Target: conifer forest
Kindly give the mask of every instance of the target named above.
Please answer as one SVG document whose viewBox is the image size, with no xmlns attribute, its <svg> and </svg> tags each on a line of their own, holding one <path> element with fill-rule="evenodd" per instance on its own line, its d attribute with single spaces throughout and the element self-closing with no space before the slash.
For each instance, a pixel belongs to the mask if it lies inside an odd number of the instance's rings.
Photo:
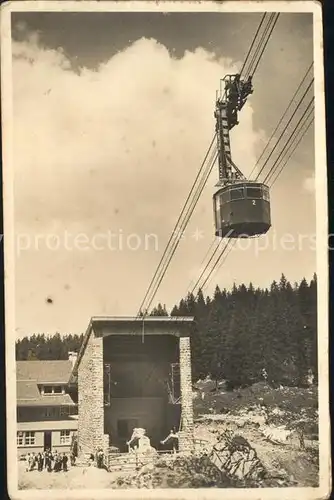
<svg viewBox="0 0 334 500">
<path fill-rule="evenodd" d="M 251 284 L 234 285 L 230 291 L 217 285 L 213 297 L 205 297 L 200 289 L 196 297 L 190 293 L 169 311 L 160 302 L 149 314 L 155 316 L 194 316 L 195 320 L 191 334 L 192 350 L 192 371 L 194 381 L 208 377 L 216 381 L 224 379 L 230 389 L 249 386 L 257 382 L 264 381 L 273 386 L 283 385 L 285 386 L 304 387 L 311 376 L 313 383 L 317 383 L 317 278 L 315 274 L 309 283 L 305 278 L 298 283 L 291 284 L 283 274 L 278 281 L 272 282 L 270 287 L 265 289 L 256 288 Z M 68 351 L 78 351 L 84 334 L 49 335 L 33 332 L 29 335 L 16 341 L 16 360 L 35 360 L 68 359 Z"/>
</svg>

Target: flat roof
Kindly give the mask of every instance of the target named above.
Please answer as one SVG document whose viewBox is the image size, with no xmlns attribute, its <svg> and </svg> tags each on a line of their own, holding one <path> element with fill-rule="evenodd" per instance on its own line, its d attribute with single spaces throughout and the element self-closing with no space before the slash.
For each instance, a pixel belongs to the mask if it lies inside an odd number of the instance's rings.
<svg viewBox="0 0 334 500">
<path fill-rule="evenodd" d="M 190 323 L 194 321 L 194 316 L 148 316 L 144 317 L 132 316 L 97 316 L 91 318 L 91 322 L 101 322 L 105 321 L 118 323 L 131 322 L 136 322 L 134 323 L 143 322 L 159 322 L 164 323 L 168 322 L 179 323 Z"/>
<path fill-rule="evenodd" d="M 100 316 L 98 317 L 92 317 L 90 324 L 92 328 L 97 336 L 122 335 L 132 336 L 145 334 L 146 335 L 171 335 L 176 336 L 189 335 L 190 331 L 190 327 L 194 320 L 194 317 L 174 316 L 151 316 L 141 317 L 123 316 L 115 317 L 111 316 L 107 317 Z"/>
<path fill-rule="evenodd" d="M 191 316 L 117 316 L 93 316 L 90 321 L 87 329 L 71 375 L 70 381 L 73 381 L 73 378 L 76 373 L 89 338 L 92 331 L 98 336 L 123 335 L 133 336 L 144 335 L 172 335 L 177 337 L 184 336 L 189 336 L 190 332 L 190 327 L 195 318 Z"/>
</svg>

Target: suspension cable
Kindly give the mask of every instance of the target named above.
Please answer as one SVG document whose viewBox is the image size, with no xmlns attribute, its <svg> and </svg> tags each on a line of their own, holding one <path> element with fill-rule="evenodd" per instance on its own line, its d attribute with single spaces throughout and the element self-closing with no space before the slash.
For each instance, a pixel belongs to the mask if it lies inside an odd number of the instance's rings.
<svg viewBox="0 0 334 500">
<path fill-rule="evenodd" d="M 265 182 L 269 181 L 270 177 L 275 173 L 284 160 L 284 158 L 289 152 L 293 146 L 294 141 L 297 139 L 303 128 L 313 111 L 312 104 L 314 100 L 314 96 L 310 101 L 286 142 L 272 166 L 264 181 Z M 217 264 L 218 264 L 225 253 L 228 250 L 224 260 L 218 267 L 217 272 L 221 268 L 232 248 L 231 246 L 226 245 L 221 252 L 213 267 L 201 287 L 203 290 L 213 273 Z M 274 183 L 298 146 L 313 120 L 308 125 L 306 129 L 290 153 L 290 154 L 273 182 Z M 192 294 L 198 284 L 199 284 L 202 277 L 208 268 L 217 250 L 216 248 L 214 252 L 209 260 L 192 290 Z M 292 117 L 291 118 L 285 127 L 284 132 L 288 129 L 287 128 L 291 121 Z M 298 104 L 297 109 L 299 108 L 306 92 Z M 294 116 L 296 109 L 293 115 Z"/>
<path fill-rule="evenodd" d="M 281 152 L 279 156 L 275 161 L 270 170 L 267 174 L 263 182 L 265 183 L 267 182 L 274 171 L 276 165 L 279 160 L 279 159 L 283 154 L 289 143 L 291 139 L 294 135 L 295 134 L 297 129 L 307 113 L 311 107 L 312 104 L 314 100 L 314 96 L 313 96 L 296 125 L 286 142 L 284 147 Z"/>
<path fill-rule="evenodd" d="M 302 131 L 305 124 L 308 120 L 314 113 L 314 106 L 312 106 L 313 98 L 307 107 L 304 112 L 302 116 L 288 140 L 286 144 L 287 148 L 285 152 L 282 150 L 281 154 L 276 160 L 267 176 L 266 181 L 268 184 L 278 169 L 280 165 L 284 160 L 284 157 L 289 154 L 289 150 L 293 147 L 294 142 Z M 301 122 L 304 121 L 304 123 Z"/>
<path fill-rule="evenodd" d="M 259 56 L 252 71 L 250 71 L 249 75 L 253 76 L 255 73 L 258 67 L 265 49 L 266 49 L 268 43 L 272 33 L 276 25 L 280 14 L 279 13 L 273 16 L 273 23 L 270 29 L 269 34 L 263 46 Z"/>
<path fill-rule="evenodd" d="M 218 155 L 217 153 L 212 162 L 209 162 L 209 167 L 203 175 L 195 195 L 193 193 L 197 181 L 201 173 L 207 158 L 209 154 L 216 136 L 215 135 L 207 153 L 190 192 L 173 231 L 170 237 L 162 257 L 151 281 L 138 311 L 137 316 L 141 316 L 145 302 L 150 294 L 148 305 L 145 309 L 147 311 L 151 304 L 166 272 L 170 262 L 178 246 L 180 239 L 175 242 L 174 246 L 170 247 L 175 232 L 178 228 L 189 200 L 193 196 L 190 206 L 184 219 L 181 223 L 183 232 L 188 223 L 213 167 Z M 278 18 L 278 13 L 266 40 L 263 44 L 264 39 L 270 28 L 270 24 L 276 15 L 271 15 L 263 34 L 260 40 L 247 72 L 249 74 L 252 67 L 255 63 L 255 70 L 253 68 L 253 75 L 257 67 L 267 45 Z M 241 71 L 244 71 L 251 53 L 265 19 L 266 15 L 265 13 L 262 18 L 247 55 Z M 163 262 L 170 249 L 170 254 L 167 258 L 167 262 L 162 270 Z M 153 287 L 155 280 L 157 282 L 154 288 Z"/>
<path fill-rule="evenodd" d="M 287 129 L 288 125 L 289 125 L 299 109 L 306 95 L 310 89 L 313 83 L 314 79 L 313 77 L 312 79 L 304 93 L 301 98 L 289 120 L 285 127 L 281 133 L 277 141 L 266 160 L 262 166 L 256 178 L 256 180 L 258 180 L 265 167 L 269 161 L 280 142 Z"/>
<path fill-rule="evenodd" d="M 255 43 L 260 30 L 265 19 L 267 15 L 267 12 L 265 12 L 262 17 L 261 20 L 261 21 L 258 27 L 252 42 L 247 54 L 244 62 L 242 67 L 240 71 L 240 74 L 241 76 L 248 62 L 248 57 L 249 59 L 252 50 Z"/>
<path fill-rule="evenodd" d="M 178 246 L 183 233 L 187 225 L 204 188 L 209 176 L 210 176 L 213 166 L 217 158 L 218 153 L 214 150 L 211 155 L 210 161 L 208 163 L 205 171 L 201 179 L 190 205 L 182 222 L 179 229 L 177 223 L 176 228 L 180 231 L 179 238 L 174 240 L 174 245 L 173 245 L 164 268 L 160 271 L 160 275 L 157 279 L 157 282 L 152 292 L 147 304 L 146 308 L 147 310 L 150 306 L 166 272 L 170 262 L 175 253 Z M 155 274 L 156 276 L 159 270 L 157 270 Z M 171 240 L 174 238 L 172 233 Z M 143 300 L 141 307 L 143 307 Z M 149 287 L 152 288 L 153 284 Z M 146 297 L 149 293 L 148 290 Z M 139 311 L 142 309 L 140 307 Z"/>
<path fill-rule="evenodd" d="M 306 72 L 302 80 L 298 86 L 289 103 L 287 107 L 283 113 L 277 125 L 271 135 L 264 149 L 259 157 L 256 162 L 251 172 L 249 177 L 251 177 L 253 174 L 257 166 L 261 160 L 268 148 L 271 141 L 275 135 L 280 126 L 288 112 L 290 107 L 294 101 L 299 91 L 302 87 L 306 79 L 308 74 L 312 68 L 314 63 L 312 62 Z"/>
<path fill-rule="evenodd" d="M 196 282 L 191 291 L 192 294 L 200 282 L 208 267 L 211 262 L 215 256 L 220 246 L 222 240 L 221 240 L 218 245 L 217 245 L 210 258 L 202 272 Z"/>
<path fill-rule="evenodd" d="M 192 196 L 196 185 L 205 166 L 208 157 L 213 146 L 215 141 L 216 135 L 214 135 L 200 168 L 193 184 L 185 202 L 172 232 L 169 239 L 159 263 L 148 287 L 144 297 L 139 307 L 138 314 L 141 312 L 150 291 L 156 278 L 160 268 L 162 265 L 166 255 L 173 240 L 173 237 L 178 228 L 185 211 L 188 203 Z"/>
<path fill-rule="evenodd" d="M 306 128 L 301 136 L 288 156 L 286 160 L 278 172 L 276 176 L 273 180 L 270 187 L 272 188 L 272 187 L 275 183 L 285 167 L 289 161 L 296 150 L 298 146 L 306 134 L 310 127 L 314 121 L 314 120 L 313 116 Z"/>
</svg>

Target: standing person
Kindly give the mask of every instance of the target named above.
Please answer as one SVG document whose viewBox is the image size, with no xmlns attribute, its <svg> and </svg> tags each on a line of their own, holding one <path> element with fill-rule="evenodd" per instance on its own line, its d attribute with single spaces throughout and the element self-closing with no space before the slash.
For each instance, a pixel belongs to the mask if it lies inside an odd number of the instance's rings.
<svg viewBox="0 0 334 500">
<path fill-rule="evenodd" d="M 56 450 L 54 465 L 54 472 L 59 472 L 61 470 L 62 462 L 62 458 L 60 454 Z"/>
<path fill-rule="evenodd" d="M 50 472 L 52 471 L 52 464 L 53 456 L 50 449 L 48 449 L 46 453 L 46 464 L 47 462 L 46 468 L 47 466 L 47 471 Z"/>
<path fill-rule="evenodd" d="M 74 466 L 75 464 L 75 455 L 73 449 L 70 454 L 70 462 L 71 466 Z"/>
<path fill-rule="evenodd" d="M 103 452 L 101 448 L 99 448 L 97 452 L 96 458 L 97 464 L 97 468 L 103 468 L 103 460 L 104 456 Z"/>
<path fill-rule="evenodd" d="M 68 467 L 67 466 L 68 462 L 68 458 L 66 454 L 64 452 L 62 458 L 62 463 L 63 471 L 66 472 L 68 471 Z"/>
<path fill-rule="evenodd" d="M 128 452 L 137 450 L 139 443 L 140 438 L 146 435 L 146 430 L 142 428 L 134 428 L 132 434 L 132 435 L 129 441 L 127 441 L 128 448 Z"/>
<path fill-rule="evenodd" d="M 25 457 L 26 467 L 26 471 L 29 471 L 30 469 L 30 453 L 28 453 Z"/>
<path fill-rule="evenodd" d="M 161 441 L 161 444 L 165 444 L 168 442 L 170 442 L 172 446 L 173 453 L 176 453 L 178 446 L 178 439 L 179 441 L 178 434 L 175 428 L 173 428 L 165 439 Z"/>
<path fill-rule="evenodd" d="M 41 453 L 39 452 L 37 456 L 37 465 L 38 471 L 42 471 L 43 469 L 43 458 Z"/>
<path fill-rule="evenodd" d="M 58 464 L 58 454 L 56 449 L 55 452 L 53 455 L 53 471 L 56 472 L 57 472 Z"/>
<path fill-rule="evenodd" d="M 49 467 L 49 452 L 50 451 L 46 450 L 44 452 L 44 467 L 47 471 Z"/>
<path fill-rule="evenodd" d="M 34 452 L 33 452 L 30 457 L 30 466 L 29 470 L 32 471 L 34 469 L 36 461 L 36 457 Z"/>
</svg>

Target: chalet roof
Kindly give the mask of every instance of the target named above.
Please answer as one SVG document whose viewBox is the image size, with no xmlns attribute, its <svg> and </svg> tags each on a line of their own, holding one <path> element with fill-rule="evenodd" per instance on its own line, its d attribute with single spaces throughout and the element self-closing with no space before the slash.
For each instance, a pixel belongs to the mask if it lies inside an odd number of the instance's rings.
<svg viewBox="0 0 334 500">
<path fill-rule="evenodd" d="M 45 407 L 50 406 L 76 406 L 69 394 L 49 395 L 41 395 L 38 390 L 36 385 L 37 393 L 34 398 L 26 396 L 26 387 L 25 382 L 17 382 L 17 406 L 41 406 Z"/>
<path fill-rule="evenodd" d="M 17 380 L 34 381 L 38 384 L 67 384 L 72 370 L 72 365 L 71 361 L 65 360 L 47 360 L 43 361 L 37 360 L 32 361 L 16 361 L 16 370 Z"/>
<path fill-rule="evenodd" d="M 38 360 L 36 361 L 18 361 L 16 364 L 16 375 L 17 379 L 16 388 L 17 406 L 58 406 L 75 405 L 69 394 L 41 395 L 37 384 L 67 385 L 69 380 L 72 369 L 72 363 L 69 361 L 56 361 L 52 360 L 42 361 Z"/>
</svg>

